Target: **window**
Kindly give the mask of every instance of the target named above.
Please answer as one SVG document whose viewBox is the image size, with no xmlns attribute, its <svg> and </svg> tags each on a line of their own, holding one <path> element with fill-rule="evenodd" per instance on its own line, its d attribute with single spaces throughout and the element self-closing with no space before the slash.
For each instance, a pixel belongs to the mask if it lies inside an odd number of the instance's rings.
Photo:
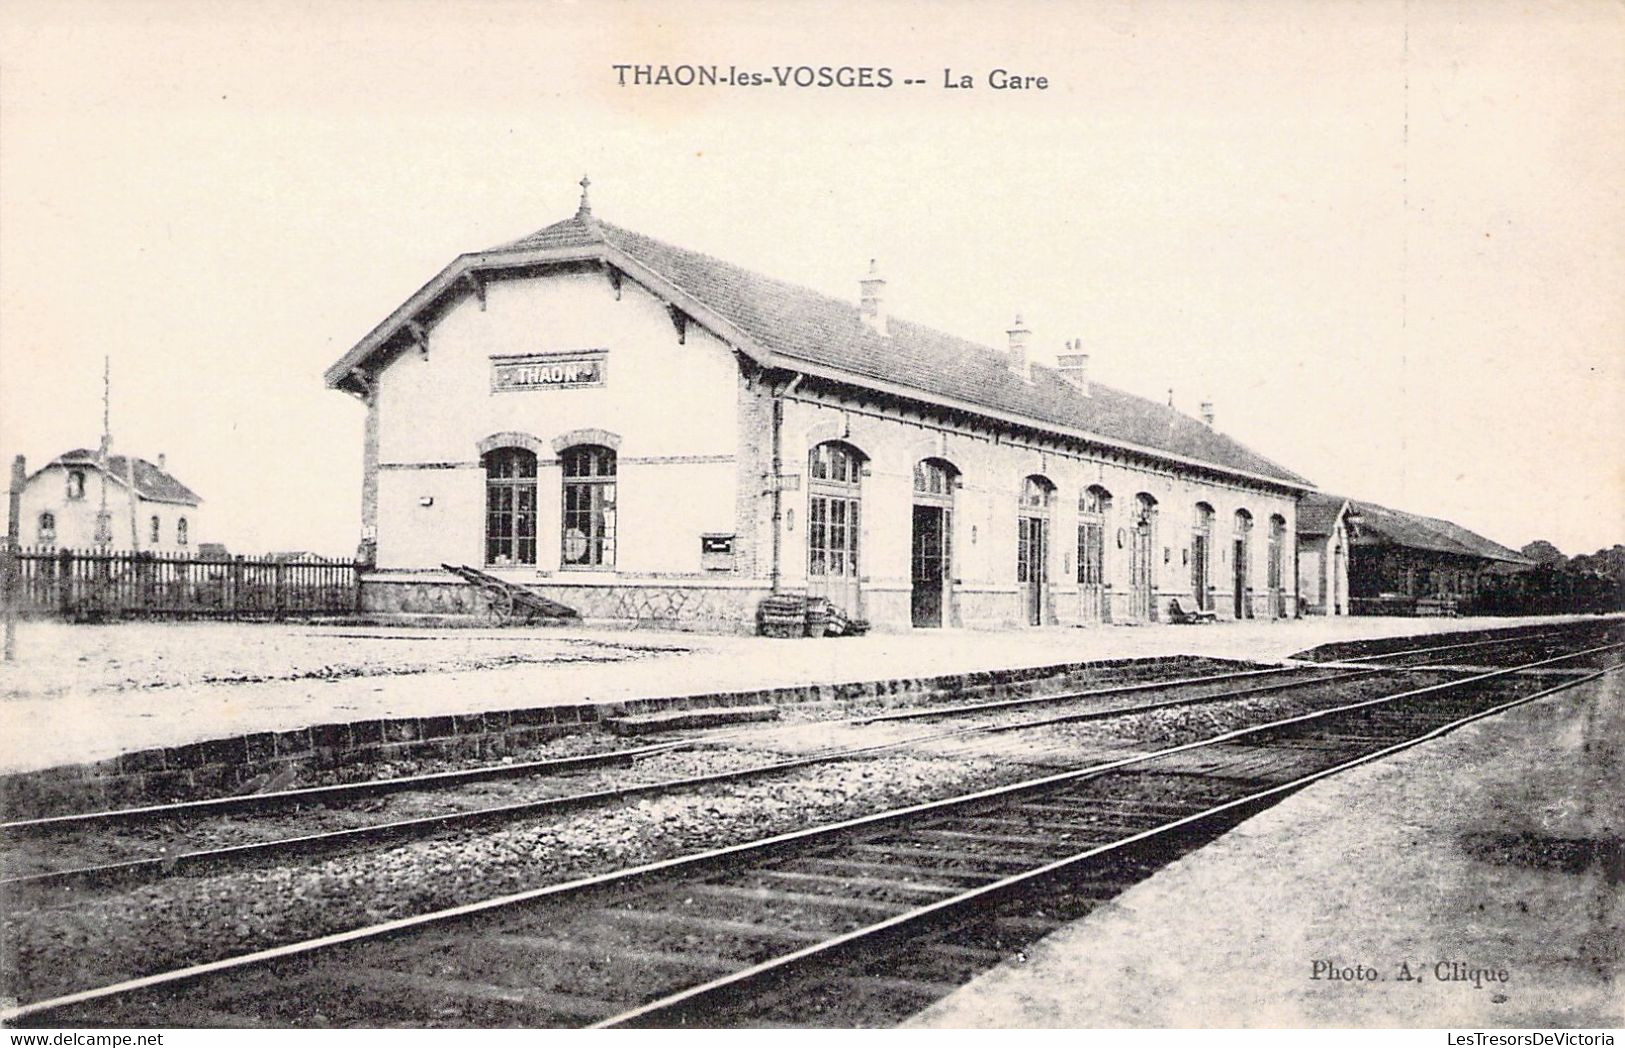
<svg viewBox="0 0 1625 1048">
<path fill-rule="evenodd" d="M 826 442 L 813 448 L 809 454 L 808 573 L 820 595 L 829 597 L 842 607 L 852 607 L 850 600 L 839 593 L 825 591 L 830 580 L 856 580 L 858 576 L 858 552 L 862 458 L 855 448 L 836 442 Z M 915 472 L 917 484 L 922 478 L 918 466 Z"/>
<path fill-rule="evenodd" d="M 1049 508 L 1055 486 L 1043 476 L 1031 475 L 1025 479 L 1020 500 L 1020 508 L 1024 510 L 1045 510 Z"/>
<path fill-rule="evenodd" d="M 614 567 L 615 561 L 616 507 L 616 452 L 610 448 L 596 445 L 581 445 L 564 450 L 561 457 L 564 477 L 564 501 L 562 539 L 562 562 L 565 567 L 592 568 Z"/>
<path fill-rule="evenodd" d="M 499 447 L 485 453 L 481 460 L 487 480 L 485 561 L 491 565 L 534 564 L 536 560 L 536 491 L 537 461 L 534 453 L 518 447 Z"/>
<path fill-rule="evenodd" d="M 73 500 L 83 499 L 85 491 L 85 473 L 81 470 L 72 470 L 67 475 L 67 498 Z"/>
<path fill-rule="evenodd" d="M 811 453 L 809 466 L 812 479 L 847 485 L 858 485 L 861 473 L 861 460 L 855 450 L 841 443 L 826 442 L 815 447 Z"/>
<path fill-rule="evenodd" d="M 916 495 L 952 497 L 955 473 L 951 464 L 939 459 L 925 459 L 917 462 L 914 468 L 914 491 Z"/>
<path fill-rule="evenodd" d="M 56 524 L 54 514 L 49 512 L 42 512 L 38 518 L 38 543 L 42 545 L 49 545 L 54 544 L 56 536 Z"/>
<path fill-rule="evenodd" d="M 150 543 L 155 544 L 161 542 L 161 521 L 159 515 L 153 515 L 150 519 Z"/>
<path fill-rule="evenodd" d="M 1079 498 L 1079 511 L 1077 569 L 1077 580 L 1080 584 L 1098 586 L 1104 583 L 1105 535 L 1105 518 L 1111 506 L 1111 494 L 1100 485 L 1090 485 Z"/>
<path fill-rule="evenodd" d="M 189 540 L 188 531 L 188 520 L 184 517 L 180 517 L 177 522 L 177 545 L 184 547 L 188 545 Z"/>
</svg>

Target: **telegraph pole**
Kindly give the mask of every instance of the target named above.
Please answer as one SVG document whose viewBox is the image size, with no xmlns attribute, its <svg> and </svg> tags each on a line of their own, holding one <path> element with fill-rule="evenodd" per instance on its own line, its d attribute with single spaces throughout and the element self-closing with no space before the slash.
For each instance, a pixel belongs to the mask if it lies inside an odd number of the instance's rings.
<svg viewBox="0 0 1625 1048">
<path fill-rule="evenodd" d="M 8 527 L 3 559 L 3 589 L 4 619 L 4 661 L 15 661 L 15 624 L 17 609 L 18 556 L 20 535 L 20 499 L 26 480 L 25 456 L 17 455 L 13 462 L 8 501 Z"/>
<path fill-rule="evenodd" d="M 104 425 L 98 455 L 98 462 L 100 477 L 100 505 L 96 520 L 95 540 L 98 545 L 110 546 L 113 541 L 111 519 L 107 506 L 107 489 L 111 440 L 110 427 L 110 357 L 104 357 Z"/>
</svg>

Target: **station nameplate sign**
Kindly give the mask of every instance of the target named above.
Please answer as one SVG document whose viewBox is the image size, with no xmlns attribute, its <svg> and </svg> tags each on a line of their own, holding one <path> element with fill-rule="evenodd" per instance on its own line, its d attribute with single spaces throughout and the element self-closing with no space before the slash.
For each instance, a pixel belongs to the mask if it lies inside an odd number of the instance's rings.
<svg viewBox="0 0 1625 1048">
<path fill-rule="evenodd" d="M 607 351 L 590 350 L 575 353 L 523 355 L 491 358 L 491 388 L 493 392 L 594 387 L 605 385 Z"/>
</svg>

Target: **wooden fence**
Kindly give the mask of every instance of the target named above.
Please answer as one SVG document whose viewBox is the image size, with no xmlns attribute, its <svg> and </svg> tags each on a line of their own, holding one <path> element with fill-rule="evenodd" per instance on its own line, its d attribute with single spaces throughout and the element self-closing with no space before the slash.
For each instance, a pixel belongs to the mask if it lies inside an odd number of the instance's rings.
<svg viewBox="0 0 1625 1048">
<path fill-rule="evenodd" d="M 347 560 L 256 558 L 209 559 L 156 553 L 22 548 L 16 555 L 16 603 L 19 613 L 78 619 L 137 617 L 208 617 L 250 619 L 279 619 L 289 615 L 346 614 L 358 611 L 362 565 Z"/>
</svg>

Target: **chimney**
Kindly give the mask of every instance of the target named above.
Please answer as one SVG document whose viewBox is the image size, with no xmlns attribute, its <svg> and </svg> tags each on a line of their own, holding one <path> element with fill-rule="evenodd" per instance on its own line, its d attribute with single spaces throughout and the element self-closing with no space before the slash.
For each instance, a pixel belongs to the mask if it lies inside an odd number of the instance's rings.
<svg viewBox="0 0 1625 1048">
<path fill-rule="evenodd" d="M 1089 354 L 1081 352 L 1082 338 L 1066 342 L 1066 352 L 1057 355 L 1057 367 L 1062 378 L 1086 395 L 1090 395 L 1090 384 L 1088 374 Z"/>
<path fill-rule="evenodd" d="M 1010 369 L 1025 379 L 1030 379 L 1030 371 L 1027 359 L 1027 345 L 1031 332 L 1025 325 L 1019 313 L 1015 318 L 1013 327 L 1007 331 L 1009 348 L 1008 365 Z"/>
<path fill-rule="evenodd" d="M 1201 402 L 1200 411 L 1202 423 L 1211 429 L 1214 425 L 1214 403 L 1210 400 L 1205 400 Z"/>
<path fill-rule="evenodd" d="M 166 465 L 167 457 L 165 453 L 160 452 L 157 457 L 157 465 L 160 470 L 166 470 Z"/>
<path fill-rule="evenodd" d="M 889 335 L 888 323 L 884 305 L 884 293 L 886 282 L 879 274 L 876 261 L 871 259 L 867 275 L 860 280 L 860 314 L 863 321 L 871 330 L 882 336 Z"/>
</svg>

